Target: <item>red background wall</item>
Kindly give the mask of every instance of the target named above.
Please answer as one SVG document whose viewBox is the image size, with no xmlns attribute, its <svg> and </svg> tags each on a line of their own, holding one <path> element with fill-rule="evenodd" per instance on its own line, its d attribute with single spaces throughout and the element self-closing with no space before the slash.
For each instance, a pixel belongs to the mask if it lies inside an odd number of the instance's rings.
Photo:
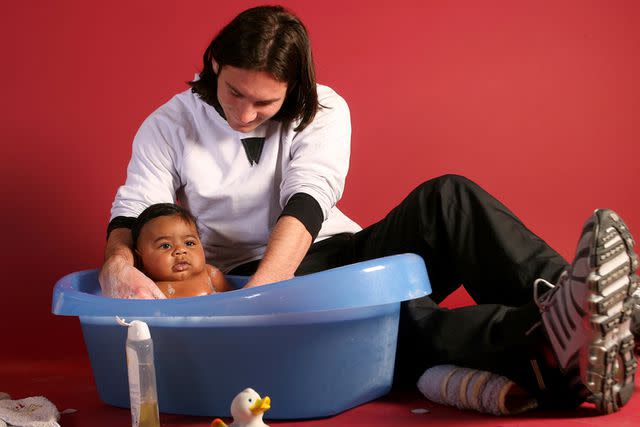
<svg viewBox="0 0 640 427">
<path fill-rule="evenodd" d="M 535 231 L 565 256 L 570 258 L 582 222 L 594 207 L 609 206 L 622 213 L 633 232 L 640 233 L 640 203 L 637 196 L 640 123 L 640 3 L 633 1 L 408 1 L 330 1 L 282 1 L 304 19 L 312 36 L 319 81 L 336 89 L 350 103 L 353 126 L 352 166 L 341 208 L 364 226 L 376 221 L 421 181 L 445 173 L 461 173 L 477 181 L 503 201 Z M 216 31 L 241 10 L 260 3 L 255 1 L 178 1 L 90 2 L 75 0 L 55 2 L 43 1 L 12 2 L 4 6 L 0 19 L 2 64 L 0 68 L 3 207 L 0 211 L 3 234 L 3 275 L 0 298 L 0 352 L 3 357 L 66 357 L 83 353 L 77 320 L 49 315 L 52 286 L 65 273 L 100 266 L 109 207 L 117 186 L 124 180 L 132 136 L 145 116 L 185 86 L 200 68 L 201 54 Z M 460 294 L 449 302 L 457 304 L 466 300 Z"/>
</svg>

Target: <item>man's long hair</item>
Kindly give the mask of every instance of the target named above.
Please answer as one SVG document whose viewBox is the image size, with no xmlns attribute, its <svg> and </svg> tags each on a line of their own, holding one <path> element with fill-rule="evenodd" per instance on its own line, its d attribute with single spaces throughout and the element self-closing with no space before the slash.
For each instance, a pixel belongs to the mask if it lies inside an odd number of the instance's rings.
<svg viewBox="0 0 640 427">
<path fill-rule="evenodd" d="M 217 96 L 217 77 L 213 70 L 212 61 L 215 60 L 219 66 L 219 72 L 226 65 L 248 70 L 263 71 L 271 74 L 276 80 L 288 83 L 287 92 L 283 105 L 273 119 L 288 125 L 295 120 L 301 120 L 295 130 L 300 132 L 312 121 L 319 107 L 315 76 L 315 72 L 310 43 L 306 29 L 299 19 L 281 6 L 261 6 L 246 10 L 233 19 L 212 41 L 203 55 L 203 68 L 199 75 L 199 79 L 189 82 L 193 92 L 197 93 L 201 99 L 221 111 Z"/>
</svg>

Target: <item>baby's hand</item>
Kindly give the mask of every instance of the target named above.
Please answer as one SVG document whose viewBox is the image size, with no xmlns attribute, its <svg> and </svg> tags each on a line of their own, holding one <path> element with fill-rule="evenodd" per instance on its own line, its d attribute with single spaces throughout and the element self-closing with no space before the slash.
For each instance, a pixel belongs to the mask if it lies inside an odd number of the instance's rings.
<svg viewBox="0 0 640 427">
<path fill-rule="evenodd" d="M 140 271 L 128 263 L 121 257 L 115 256 L 108 259 L 103 266 L 99 275 L 99 281 L 102 289 L 103 295 L 114 298 L 135 299 L 164 299 L 166 298 L 152 280 L 147 277 Z"/>
</svg>

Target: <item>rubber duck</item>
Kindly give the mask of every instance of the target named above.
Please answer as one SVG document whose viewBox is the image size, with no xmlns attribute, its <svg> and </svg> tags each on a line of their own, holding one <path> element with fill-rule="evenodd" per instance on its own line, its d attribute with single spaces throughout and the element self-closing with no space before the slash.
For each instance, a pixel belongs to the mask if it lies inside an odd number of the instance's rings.
<svg viewBox="0 0 640 427">
<path fill-rule="evenodd" d="M 219 418 L 214 419 L 211 424 L 211 427 L 270 427 L 264 423 L 262 418 L 264 413 L 270 408 L 270 399 L 267 395 L 263 400 L 256 391 L 251 388 L 247 388 L 235 396 L 231 404 L 230 411 L 234 421 L 228 426 Z"/>
</svg>

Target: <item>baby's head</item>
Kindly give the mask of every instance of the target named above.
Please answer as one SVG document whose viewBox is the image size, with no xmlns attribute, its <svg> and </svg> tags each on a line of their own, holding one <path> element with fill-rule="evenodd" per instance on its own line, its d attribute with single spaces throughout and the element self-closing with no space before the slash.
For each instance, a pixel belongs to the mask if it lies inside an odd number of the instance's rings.
<svg viewBox="0 0 640 427">
<path fill-rule="evenodd" d="M 169 203 L 152 204 L 140 214 L 131 230 L 135 252 L 139 258 L 142 270 L 154 281 L 181 281 L 199 275 L 205 268 L 206 264 L 204 252 L 197 229 L 195 217 L 185 209 L 177 205 Z"/>
</svg>

